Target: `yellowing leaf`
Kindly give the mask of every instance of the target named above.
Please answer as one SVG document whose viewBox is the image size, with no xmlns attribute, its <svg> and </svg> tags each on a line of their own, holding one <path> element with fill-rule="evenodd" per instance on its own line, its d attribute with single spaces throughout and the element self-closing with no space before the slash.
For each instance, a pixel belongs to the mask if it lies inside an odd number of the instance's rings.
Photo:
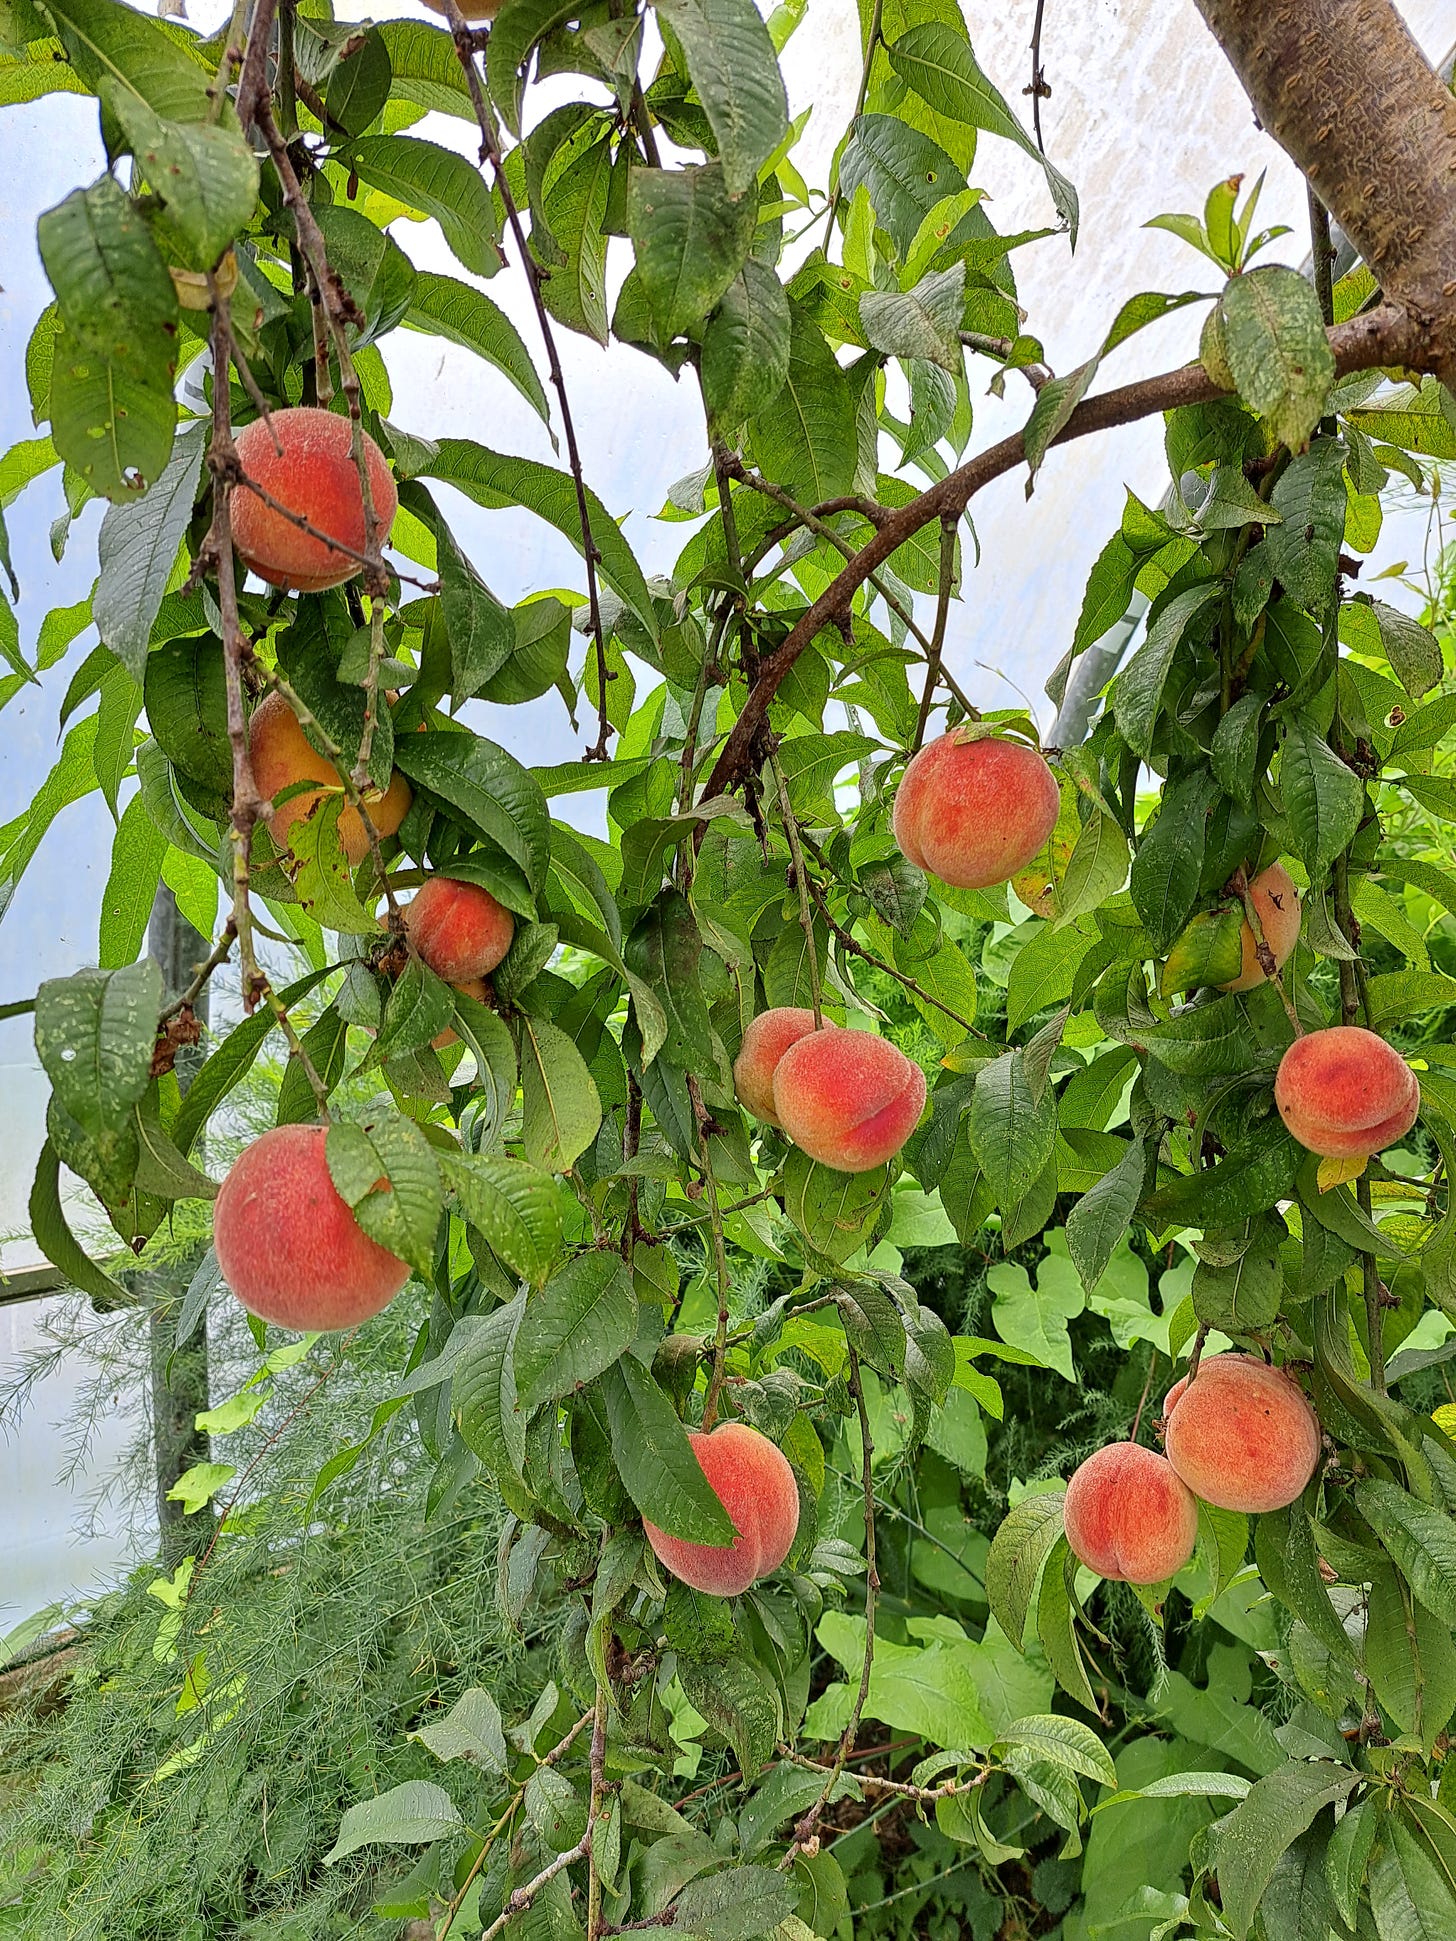
<svg viewBox="0 0 1456 1941">
<path fill-rule="evenodd" d="M 1321 1194 L 1358 1178 L 1364 1173 L 1368 1160 L 1363 1157 L 1336 1158 L 1326 1157 L 1321 1160 L 1317 1173 L 1318 1188 Z"/>
</svg>

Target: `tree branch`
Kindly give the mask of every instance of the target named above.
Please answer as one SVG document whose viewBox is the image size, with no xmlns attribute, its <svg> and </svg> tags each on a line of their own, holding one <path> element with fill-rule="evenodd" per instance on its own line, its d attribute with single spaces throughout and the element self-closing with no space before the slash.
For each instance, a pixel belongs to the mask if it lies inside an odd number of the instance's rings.
<svg viewBox="0 0 1456 1941">
<path fill-rule="evenodd" d="M 766 660 L 704 789 L 704 800 L 726 791 L 749 770 L 751 750 L 776 691 L 800 654 L 824 625 L 848 613 L 853 594 L 899 546 L 934 519 L 961 515 L 976 492 L 1021 464 L 1025 457 L 1022 434 L 1017 433 L 982 452 L 886 519 L 872 538 L 801 617 L 779 647 Z M 1058 445 L 1182 406 L 1206 402 L 1227 394 L 1209 379 L 1201 364 L 1196 363 L 1083 400 L 1051 443 Z M 1335 328 L 1329 334 L 1338 375 L 1388 364 L 1432 369 L 1429 333 L 1402 310 L 1385 305 Z"/>
</svg>

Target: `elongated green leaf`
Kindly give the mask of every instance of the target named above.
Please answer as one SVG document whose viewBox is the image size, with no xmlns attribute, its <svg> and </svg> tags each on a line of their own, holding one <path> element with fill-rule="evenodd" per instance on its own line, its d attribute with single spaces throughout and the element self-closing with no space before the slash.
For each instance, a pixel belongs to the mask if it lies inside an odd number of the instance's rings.
<svg viewBox="0 0 1456 1941">
<path fill-rule="evenodd" d="M 529 772 L 499 746 L 469 732 L 441 731 L 419 736 L 402 736 L 395 749 L 396 763 L 411 780 L 448 803 L 521 866 L 534 892 L 542 890 L 550 860 L 549 817 L 541 791 Z"/>
<path fill-rule="evenodd" d="M 965 191 L 967 185 L 960 169 L 937 143 L 891 114 L 861 114 L 855 120 L 839 162 L 840 191 L 850 200 L 863 184 L 876 217 L 904 258 L 912 248 L 924 219 L 948 196 Z"/>
<path fill-rule="evenodd" d="M 1144 758 L 1149 754 L 1163 692 L 1175 652 L 1193 619 L 1220 595 L 1221 587 L 1216 581 L 1185 588 L 1160 608 L 1149 626 L 1147 638 L 1120 675 L 1115 688 L 1114 707 L 1118 728 L 1131 748 Z"/>
<path fill-rule="evenodd" d="M 721 1501 L 709 1485 L 666 1395 L 650 1373 L 629 1353 L 604 1374 L 601 1385 L 606 1399 L 613 1455 L 624 1486 L 641 1514 L 671 1535 L 699 1543 L 727 1546 L 733 1542 L 735 1529 Z"/>
<path fill-rule="evenodd" d="M 1217 1869 L 1225 1921 L 1239 1941 L 1248 1935 L 1261 1898 L 1283 1853 L 1307 1829 L 1324 1806 L 1343 1800 L 1361 1779 L 1361 1773 L 1326 1760 L 1292 1762 L 1259 1780 L 1221 1828 L 1217 1848 Z"/>
<path fill-rule="evenodd" d="M 714 136 L 729 194 L 739 196 L 754 186 L 759 169 L 788 134 L 787 101 L 771 36 L 752 0 L 657 0 L 658 12 L 676 34 L 686 56 L 688 71 Z"/>
<path fill-rule="evenodd" d="M 888 48 L 890 62 L 896 73 L 939 114 L 1012 141 L 1043 168 L 1057 212 L 1067 224 L 1073 248 L 1076 244 L 1079 217 L 1078 198 L 1072 183 L 1047 160 L 999 92 L 982 73 L 968 41 L 943 22 L 925 21 L 912 26 Z"/>
<path fill-rule="evenodd" d="M 484 1317 L 467 1317 L 458 1324 L 447 1345 L 447 1356 L 459 1345 L 459 1356 L 452 1361 L 452 1408 L 467 1446 L 501 1479 L 521 1478 L 525 1460 L 526 1413 L 518 1404 L 513 1359 L 515 1339 L 525 1311 L 524 1296 Z"/>
<path fill-rule="evenodd" d="M 36 997 L 35 1046 L 59 1104 L 93 1141 L 104 1145 L 130 1131 L 133 1111 L 146 1089 L 161 1000 L 161 975 L 155 963 L 148 959 L 113 972 L 81 971 L 68 978 L 43 982 Z"/>
<path fill-rule="evenodd" d="M 964 357 L 959 335 L 964 298 L 965 264 L 958 262 L 943 270 L 926 273 L 912 288 L 904 292 L 867 290 L 859 298 L 859 312 L 868 344 L 883 353 L 903 357 L 928 359 L 954 374 L 962 368 Z"/>
<path fill-rule="evenodd" d="M 346 162 L 364 181 L 439 222 L 447 243 L 465 268 L 486 278 L 501 266 L 495 243 L 498 231 L 494 204 L 479 168 L 459 152 L 413 135 L 370 135 L 347 146 Z"/>
<path fill-rule="evenodd" d="M 132 798 L 122 816 L 113 841 L 110 870 L 102 897 L 99 934 L 99 959 L 104 970 L 132 963 L 142 948 L 166 850 L 166 839 L 153 823 L 139 793 Z"/>
<path fill-rule="evenodd" d="M 362 1846 L 374 1843 L 415 1844 L 437 1840 L 461 1825 L 460 1815 L 448 1793 L 436 1783 L 417 1779 L 407 1781 L 386 1793 L 351 1806 L 343 1816 L 336 1843 L 324 1857 L 325 1864 L 332 1864 Z"/>
<path fill-rule="evenodd" d="M 547 423 L 551 420 L 547 396 L 518 330 L 502 310 L 485 294 L 454 278 L 432 272 L 419 273 L 404 321 L 406 328 L 439 336 L 473 351 L 501 371 Z"/>
<path fill-rule="evenodd" d="M 527 1412 L 594 1379 L 620 1357 L 636 1333 L 637 1303 L 631 1277 L 619 1256 L 609 1251 L 581 1254 L 550 1280 L 542 1292 L 528 1301 L 515 1344 L 515 1373 L 521 1405 Z"/>
<path fill-rule="evenodd" d="M 192 270 L 209 270 L 252 218 L 259 190 L 259 168 L 256 156 L 235 127 L 202 122 L 165 121 L 132 91 L 111 82 L 103 85 L 103 100 L 120 123 L 148 185 L 165 204 L 169 224 L 187 244 Z"/>
<path fill-rule="evenodd" d="M 1127 1231 L 1143 1187 L 1146 1167 L 1145 1149 L 1140 1141 L 1133 1141 L 1118 1164 L 1082 1196 L 1067 1218 L 1066 1231 L 1068 1250 L 1087 1294 L 1091 1294 L 1098 1284 L 1120 1239 Z"/>
<path fill-rule="evenodd" d="M 443 1202 L 443 1189 L 438 1165 L 430 1145 L 413 1122 L 395 1113 L 365 1123 L 335 1123 L 329 1128 L 325 1151 L 333 1184 L 369 1237 L 407 1262 L 423 1277 L 432 1266 L 435 1235 Z"/>
<path fill-rule="evenodd" d="M 992 1750 L 994 1757 L 999 1747 L 1020 1747 L 1027 1748 L 1102 1785 L 1116 1788 L 1117 1779 L 1114 1761 L 1090 1727 L 1078 1720 L 1061 1715 L 1046 1714 L 1021 1717 L 1005 1729 Z"/>
<path fill-rule="evenodd" d="M 1224 346 L 1241 398 L 1267 421 L 1275 438 L 1297 451 L 1311 435 L 1319 419 L 1336 372 L 1312 283 L 1293 270 L 1268 264 L 1231 278 L 1218 302 Z"/>
<path fill-rule="evenodd" d="M 69 1283 L 106 1308 L 128 1304 L 131 1298 L 127 1290 L 88 1258 L 69 1227 L 60 1199 L 60 1159 L 49 1139 L 41 1146 L 28 1202 L 28 1218 L 31 1235 L 47 1260 L 58 1267 Z"/>
<path fill-rule="evenodd" d="M 1439 1510 L 1422 1503 L 1395 1484 L 1372 1478 L 1357 1484 L 1355 1495 L 1360 1512 L 1410 1583 L 1417 1596 L 1444 1624 L 1456 1628 L 1456 1522 Z"/>
<path fill-rule="evenodd" d="M 636 168 L 629 175 L 627 222 L 636 255 L 637 269 L 659 339 L 664 342 L 707 317 L 737 278 L 753 240 L 757 211 L 752 199 L 730 196 L 720 164 L 711 163 L 677 170 Z"/>
<path fill-rule="evenodd" d="M 985 1176 L 1002 1208 L 1015 1204 L 1043 1172 L 1054 1150 L 1056 1127 L 1055 1096 L 1047 1089 L 1038 1102 L 1024 1069 L 1022 1054 L 1013 1050 L 979 1071 L 971 1104 L 969 1125 L 971 1144 Z"/>
<path fill-rule="evenodd" d="M 151 389 L 169 388 L 176 358 L 177 298 L 164 262 L 136 205 L 108 175 L 87 190 L 78 189 L 38 220 L 38 244 L 70 341 L 78 351 Z"/>
<path fill-rule="evenodd" d="M 172 453 L 177 413 L 170 380 L 149 383 L 77 344 L 67 330 L 60 331 L 55 340 L 48 409 L 56 450 L 94 493 L 118 503 L 141 496 L 161 477 Z"/>
<path fill-rule="evenodd" d="M 193 45 L 172 37 L 158 22 L 114 0 L 47 0 L 46 12 L 55 23 L 78 74 L 91 91 L 100 95 L 103 86 L 128 93 L 166 121 L 201 122 L 208 118 L 213 71 Z"/>
<path fill-rule="evenodd" d="M 469 440 L 444 438 L 419 473 L 452 484 L 478 504 L 491 509 L 521 505 L 554 525 L 580 552 L 582 533 L 575 488 L 570 476 L 535 461 L 498 454 Z M 658 621 L 650 592 L 637 560 L 601 501 L 589 489 L 586 494 L 594 544 L 601 555 L 601 574 L 642 623 L 654 643 L 658 638 Z"/>
<path fill-rule="evenodd" d="M 586 1063 L 573 1040 L 551 1022 L 523 1014 L 520 1020 L 520 1052 L 522 1103 L 522 1137 L 528 1159 L 549 1171 L 567 1171 L 595 1138 L 602 1118 L 600 1098 Z"/>
<path fill-rule="evenodd" d="M 751 256 L 724 294 L 703 335 L 701 373 L 708 410 L 723 424 L 735 426 L 776 399 L 788 374 L 791 325 L 789 305 L 776 274 Z"/>
<path fill-rule="evenodd" d="M 1351 841 L 1360 823 L 1365 791 L 1359 778 L 1333 751 L 1309 719 L 1299 714 L 1292 720 L 1282 750 L 1279 774 L 1281 793 L 1298 854 L 1312 878 L 1317 878 Z"/>
<path fill-rule="evenodd" d="M 990 1609 L 1006 1635 L 1020 1648 L 1024 1637 L 1028 1614 L 1041 1570 L 1063 1533 L 1062 1513 L 1065 1494 L 1060 1490 L 1027 1495 L 1010 1510 L 994 1536 L 986 1561 L 985 1582 Z"/>
<path fill-rule="evenodd" d="M 464 1154 L 441 1159 L 446 1180 L 455 1192 L 461 1213 L 470 1224 L 478 1228 L 507 1266 L 538 1286 L 544 1283 L 560 1247 L 562 1228 L 561 1192 L 551 1176 L 522 1161 L 498 1155 Z"/>
<path fill-rule="evenodd" d="M 207 426 L 199 424 L 188 427 L 176 438 L 169 461 L 142 505 L 124 503 L 112 506 L 103 519 L 99 539 L 100 576 L 93 598 L 93 616 L 102 641 L 124 664 L 136 682 L 143 678 L 152 629 L 192 513 L 207 436 Z"/>
</svg>

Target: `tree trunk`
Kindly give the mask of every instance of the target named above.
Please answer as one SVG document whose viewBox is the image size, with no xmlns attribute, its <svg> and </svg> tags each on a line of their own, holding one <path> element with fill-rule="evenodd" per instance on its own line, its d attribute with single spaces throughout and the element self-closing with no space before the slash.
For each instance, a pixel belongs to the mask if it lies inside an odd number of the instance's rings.
<svg viewBox="0 0 1456 1941">
<path fill-rule="evenodd" d="M 1290 155 L 1376 275 L 1388 301 L 1399 302 L 1428 337 L 1432 367 L 1448 386 L 1456 386 L 1456 99 L 1428 64 L 1390 0 L 1196 0 L 1199 10 L 1238 74 L 1262 125 Z"/>
<path fill-rule="evenodd" d="M 148 1276 L 152 1312 L 150 1336 L 152 1438 L 159 1535 L 163 1558 L 169 1567 L 188 1551 L 205 1544 L 212 1531 L 209 1511 L 199 1510 L 184 1522 L 184 1504 L 168 1496 L 179 1477 L 195 1464 L 209 1460 L 208 1436 L 196 1429 L 195 1417 L 210 1406 L 208 1348 L 205 1317 L 184 1348 L 174 1349 L 177 1306 L 190 1281 L 195 1262 L 183 1262 Z M 148 932 L 148 951 L 160 968 L 168 1000 L 190 984 L 196 965 L 208 956 L 209 943 L 181 916 L 170 888 L 158 889 Z M 189 1076 L 186 1063 L 196 1055 L 184 1046 L 177 1058 L 177 1078 L 185 1091 Z M 193 1004 L 200 1022 L 207 1022 L 207 988 Z"/>
</svg>

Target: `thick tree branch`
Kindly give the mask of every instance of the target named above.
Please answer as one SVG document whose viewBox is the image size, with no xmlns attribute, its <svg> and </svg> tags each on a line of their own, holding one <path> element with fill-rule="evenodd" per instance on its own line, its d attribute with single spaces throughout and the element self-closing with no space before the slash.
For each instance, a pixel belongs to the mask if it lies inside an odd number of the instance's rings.
<svg viewBox="0 0 1456 1941">
<path fill-rule="evenodd" d="M 1456 385 L 1456 100 L 1429 65 L 1390 0 L 1196 0 L 1200 12 L 1236 71 L 1261 123 L 1296 163 L 1377 277 L 1388 300 L 1403 306 L 1426 336 L 1425 368 Z"/>
<path fill-rule="evenodd" d="M 896 549 L 933 520 L 959 517 L 977 491 L 1024 462 L 1023 438 L 1019 432 L 980 453 L 883 521 L 874 535 L 798 621 L 780 646 L 766 659 L 704 790 L 704 800 L 722 793 L 742 777 L 750 765 L 750 753 L 777 689 L 798 657 L 822 627 L 849 612 L 852 595 Z M 1182 406 L 1209 401 L 1226 394 L 1209 379 L 1201 364 L 1194 364 L 1084 400 L 1052 443 L 1057 445 Z M 1431 368 L 1428 332 L 1403 311 L 1387 305 L 1351 320 L 1329 332 L 1338 374 L 1389 365 Z"/>
</svg>

